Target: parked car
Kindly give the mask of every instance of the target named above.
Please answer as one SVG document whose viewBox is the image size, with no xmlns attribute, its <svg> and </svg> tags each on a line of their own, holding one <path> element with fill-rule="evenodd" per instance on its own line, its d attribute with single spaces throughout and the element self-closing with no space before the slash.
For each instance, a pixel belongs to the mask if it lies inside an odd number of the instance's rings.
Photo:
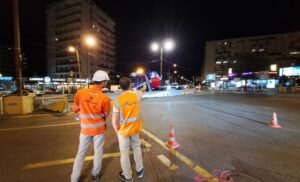
<svg viewBox="0 0 300 182">
<path fill-rule="evenodd" d="M 36 95 L 37 96 L 41 96 L 45 94 L 44 92 L 36 89 L 31 89 L 30 91 L 34 92 Z"/>
<path fill-rule="evenodd" d="M 22 95 L 25 96 L 30 96 L 34 97 L 37 95 L 31 90 L 27 89 L 23 89 L 22 91 Z M 14 91 L 9 94 L 5 95 L 6 96 L 13 96 L 18 94 L 17 91 Z"/>
</svg>

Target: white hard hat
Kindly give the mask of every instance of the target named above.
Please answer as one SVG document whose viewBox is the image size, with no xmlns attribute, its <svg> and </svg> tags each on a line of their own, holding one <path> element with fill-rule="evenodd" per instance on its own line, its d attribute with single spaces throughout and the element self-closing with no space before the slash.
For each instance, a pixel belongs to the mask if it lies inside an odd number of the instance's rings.
<svg viewBox="0 0 300 182">
<path fill-rule="evenodd" d="M 97 70 L 93 76 L 93 79 L 91 80 L 98 82 L 100 82 L 106 80 L 110 80 L 108 75 L 105 71 L 99 70 L 98 71 Z"/>
</svg>

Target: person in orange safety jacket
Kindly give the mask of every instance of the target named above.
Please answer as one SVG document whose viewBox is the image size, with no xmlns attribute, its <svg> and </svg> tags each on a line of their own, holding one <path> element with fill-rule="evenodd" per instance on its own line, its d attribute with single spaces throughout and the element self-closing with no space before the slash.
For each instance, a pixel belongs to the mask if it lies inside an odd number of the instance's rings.
<svg viewBox="0 0 300 182">
<path fill-rule="evenodd" d="M 100 173 L 102 166 L 103 145 L 104 145 L 105 138 L 104 134 L 106 129 L 106 125 L 105 120 L 109 116 L 110 112 L 110 101 L 109 97 L 102 93 L 102 89 L 106 87 L 107 82 L 109 78 L 107 73 L 101 70 L 95 72 L 92 80 L 94 84 L 88 89 L 82 89 L 78 90 L 76 94 L 74 99 L 73 112 L 77 113 L 79 114 L 81 130 L 80 135 L 79 148 L 74 162 L 73 169 L 71 176 L 71 182 L 75 182 L 79 181 L 81 172 L 89 145 L 93 139 L 94 151 L 94 156 L 92 174 L 92 181 L 95 182 L 100 180 Z"/>
<path fill-rule="evenodd" d="M 139 91 L 130 91 L 130 78 L 122 77 L 119 82 L 121 88 L 124 92 L 112 102 L 113 106 L 112 122 L 114 129 L 118 136 L 119 144 L 120 151 L 121 155 L 120 159 L 122 171 L 119 174 L 119 179 L 123 181 L 127 181 L 129 182 L 133 181 L 132 177 L 132 173 L 130 161 L 129 156 L 129 151 L 130 145 L 133 150 L 136 167 L 137 177 L 142 178 L 144 174 L 144 170 L 142 158 L 142 154 L 140 144 L 140 138 L 139 134 L 142 128 L 141 111 L 141 105 L 142 95 L 146 90 L 146 85 Z"/>
</svg>

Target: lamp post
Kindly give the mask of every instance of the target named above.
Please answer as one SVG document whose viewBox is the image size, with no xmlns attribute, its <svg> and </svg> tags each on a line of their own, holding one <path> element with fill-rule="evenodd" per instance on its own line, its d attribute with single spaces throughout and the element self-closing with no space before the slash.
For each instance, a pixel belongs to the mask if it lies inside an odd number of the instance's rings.
<svg viewBox="0 0 300 182">
<path fill-rule="evenodd" d="M 67 50 L 70 52 L 74 53 L 75 51 L 76 55 L 78 71 L 80 82 L 80 88 L 81 86 L 82 73 L 81 70 L 81 62 L 79 52 L 79 48 L 78 46 L 74 47 L 75 46 L 69 46 Z M 84 44 L 85 42 L 86 46 L 91 47 L 95 47 L 96 45 L 96 40 L 93 36 L 89 35 L 86 35 L 84 38 Z M 88 61 L 87 64 L 89 64 Z"/>
<path fill-rule="evenodd" d="M 163 54 L 164 50 L 167 51 L 171 51 L 174 47 L 174 42 L 171 40 L 167 40 L 162 43 L 153 42 L 151 45 L 151 48 L 153 52 L 158 52 L 156 51 L 160 50 L 160 74 L 162 80 L 163 77 Z"/>
<path fill-rule="evenodd" d="M 77 64 L 79 76 L 80 82 L 80 86 L 81 84 L 81 80 L 82 76 L 81 71 L 80 58 L 78 48 L 72 47 L 74 46 L 69 46 L 68 49 L 69 52 L 75 52 L 76 54 Z"/>
</svg>

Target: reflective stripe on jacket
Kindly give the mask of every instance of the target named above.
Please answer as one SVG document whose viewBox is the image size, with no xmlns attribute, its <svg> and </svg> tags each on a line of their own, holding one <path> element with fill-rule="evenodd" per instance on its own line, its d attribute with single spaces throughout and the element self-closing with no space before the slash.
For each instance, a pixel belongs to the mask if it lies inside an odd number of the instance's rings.
<svg viewBox="0 0 300 182">
<path fill-rule="evenodd" d="M 130 136 L 140 132 L 142 128 L 142 124 L 140 116 L 140 112 L 141 104 L 140 100 L 137 94 L 139 93 L 127 92 L 125 92 L 114 100 L 113 103 L 114 107 L 116 107 L 119 111 L 120 115 L 119 116 L 120 120 L 119 121 L 119 128 L 118 133 L 123 136 Z"/>
<path fill-rule="evenodd" d="M 82 89 L 77 92 L 75 96 L 74 101 L 73 111 L 80 114 L 79 115 L 81 124 L 81 134 L 91 136 L 97 135 L 101 134 L 105 132 L 105 119 L 109 116 L 110 110 L 110 101 L 109 97 L 102 93 L 102 91 L 100 87 L 95 85 L 90 87 L 90 89 Z"/>
</svg>

